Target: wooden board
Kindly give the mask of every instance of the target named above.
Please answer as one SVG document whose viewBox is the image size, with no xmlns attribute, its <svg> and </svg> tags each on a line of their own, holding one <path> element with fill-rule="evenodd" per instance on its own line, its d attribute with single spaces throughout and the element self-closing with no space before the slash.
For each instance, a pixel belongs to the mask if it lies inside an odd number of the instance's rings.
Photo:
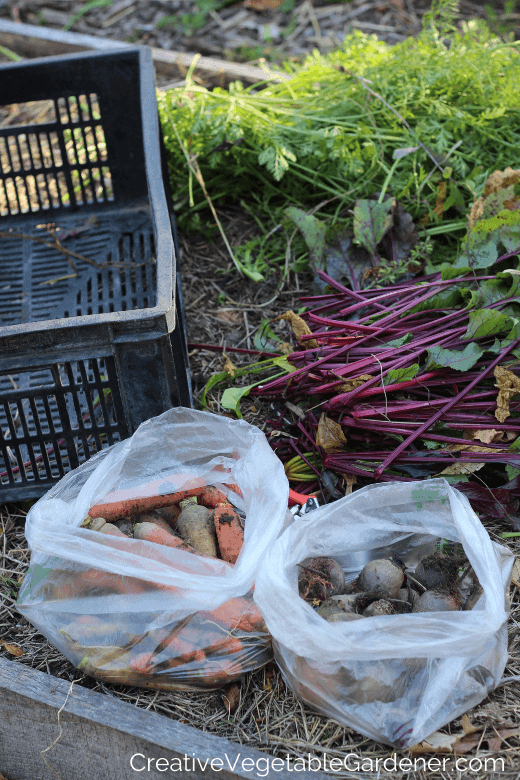
<svg viewBox="0 0 520 780">
<path fill-rule="evenodd" d="M 128 48 L 131 44 L 121 41 L 14 22 L 0 18 L 0 43 L 22 56 L 31 58 L 41 56 L 52 56 L 86 50 L 96 50 Z M 192 53 L 169 51 L 157 48 L 152 48 L 153 61 L 157 72 L 175 78 L 184 78 L 188 69 L 195 62 L 194 74 L 220 76 L 224 82 L 238 79 L 253 83 L 268 79 L 279 81 L 287 79 L 287 74 L 238 63 L 229 62 L 220 59 L 202 56 Z"/>
<path fill-rule="evenodd" d="M 138 708 L 111 696 L 95 692 L 35 670 L 22 664 L 0 658 L 0 773 L 10 780 L 90 780 L 136 780 L 141 777 L 151 780 L 167 777 L 188 780 L 256 780 L 261 777 L 294 780 L 295 772 L 287 768 L 287 763 L 261 752 L 207 733 L 149 711 Z M 314 770 L 310 773 L 315 780 L 330 780 L 330 776 Z M 310 776 L 300 772 L 299 777 Z"/>
</svg>

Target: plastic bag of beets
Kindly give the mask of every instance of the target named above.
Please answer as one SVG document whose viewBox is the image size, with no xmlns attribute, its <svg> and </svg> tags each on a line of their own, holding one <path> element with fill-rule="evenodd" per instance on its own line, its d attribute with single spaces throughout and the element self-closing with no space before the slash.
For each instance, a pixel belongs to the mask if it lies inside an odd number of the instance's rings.
<svg viewBox="0 0 520 780">
<path fill-rule="evenodd" d="M 25 531 L 31 550 L 31 564 L 20 591 L 18 610 L 77 667 L 100 680 L 163 689 L 213 689 L 265 664 L 272 656 L 271 639 L 250 594 L 258 566 L 285 523 L 289 486 L 281 463 L 270 448 L 262 432 L 247 423 L 179 407 L 142 424 L 132 437 L 103 451 L 65 477 L 31 508 Z M 179 510 L 172 502 L 188 494 L 197 501 L 205 495 L 210 484 L 212 499 L 243 525 L 243 543 L 235 564 L 192 549 L 170 529 Z M 136 522 L 146 531 L 137 539 Z M 89 521 L 100 515 L 113 522 Z"/>
<path fill-rule="evenodd" d="M 413 745 L 480 702 L 500 681 L 507 658 L 508 583 L 514 558 L 504 546 L 493 543 L 465 497 L 441 478 L 424 482 L 390 483 L 365 487 L 294 522 L 271 547 L 257 575 L 254 598 L 273 637 L 274 655 L 290 688 L 306 703 L 325 715 L 376 740 L 401 748 Z M 467 564 L 456 580 L 462 582 L 469 565 L 484 591 L 471 611 L 447 611 L 386 614 L 341 622 L 328 622 L 315 610 L 321 596 L 317 592 L 314 606 L 299 595 L 298 577 L 308 557 L 331 557 L 341 564 L 348 582 L 354 581 L 367 562 L 394 555 L 412 578 L 418 564 L 434 552 L 440 541 L 462 551 Z"/>
</svg>

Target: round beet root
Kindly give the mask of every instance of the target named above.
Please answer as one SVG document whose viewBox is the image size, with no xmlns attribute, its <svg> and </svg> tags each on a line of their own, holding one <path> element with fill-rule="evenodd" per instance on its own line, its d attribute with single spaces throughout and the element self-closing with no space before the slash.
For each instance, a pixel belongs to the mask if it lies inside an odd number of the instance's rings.
<svg viewBox="0 0 520 780">
<path fill-rule="evenodd" d="M 358 599 L 358 595 L 337 595 L 329 598 L 322 602 L 322 603 L 316 612 L 326 619 L 328 619 L 328 615 L 338 612 L 349 613 L 355 613 Z"/>
<path fill-rule="evenodd" d="M 378 596 L 382 598 L 396 598 L 403 583 L 404 579 L 404 574 L 401 568 L 397 564 L 390 560 L 386 559 L 376 559 L 366 564 L 359 575 L 357 582 L 358 588 L 374 596 Z"/>
<path fill-rule="evenodd" d="M 316 602 L 320 603 L 331 596 L 340 593 L 345 584 L 345 576 L 342 568 L 334 559 L 326 557 L 308 558 L 299 565 L 298 585 L 300 596 L 310 603 Z"/>
<path fill-rule="evenodd" d="M 456 611 L 460 609 L 460 601 L 456 595 L 445 590 L 427 590 L 416 600 L 412 612 L 420 612 Z"/>
<path fill-rule="evenodd" d="M 396 610 L 390 601 L 383 599 L 378 600 L 374 601 L 363 611 L 363 615 L 366 617 L 386 615 L 391 615 L 396 614 Z"/>
</svg>

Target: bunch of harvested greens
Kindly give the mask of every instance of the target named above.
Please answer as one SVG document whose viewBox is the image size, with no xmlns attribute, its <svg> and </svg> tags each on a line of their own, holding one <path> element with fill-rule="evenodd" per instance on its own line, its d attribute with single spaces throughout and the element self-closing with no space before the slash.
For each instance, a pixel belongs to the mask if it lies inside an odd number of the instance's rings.
<svg viewBox="0 0 520 780">
<path fill-rule="evenodd" d="M 452 265 L 446 263 L 441 271 L 418 279 L 377 287 L 368 287 L 370 276 L 347 272 L 349 288 L 317 266 L 317 276 L 326 285 L 324 294 L 302 297 L 302 302 L 312 307 L 302 314 L 298 335 L 299 349 L 286 358 L 295 370 L 251 388 L 250 393 L 283 402 L 283 410 L 278 419 L 270 420 L 272 446 L 284 463 L 295 490 L 309 493 L 326 485 L 327 476 L 332 480 L 331 496 L 341 474 L 351 483 L 361 478 L 402 481 L 440 475 L 452 482 L 464 482 L 485 466 L 505 466 L 508 480 L 520 480 L 520 401 L 513 397 L 520 392 L 520 282 L 517 257 L 520 250 L 520 202 L 515 189 L 520 181 L 520 172 L 509 169 L 489 176 L 483 195 L 472 207 L 464 250 Z M 358 201 L 353 213 L 369 215 L 374 234 L 377 224 L 377 208 L 385 209 L 385 203 Z M 287 404 L 298 409 L 297 421 L 288 426 L 284 418 Z M 378 232 L 391 240 L 395 226 L 390 218 Z M 362 220 L 358 218 L 358 243 L 369 245 L 362 235 Z M 312 244 L 311 251 L 318 260 L 315 231 Z M 505 473 L 492 487 L 507 481 Z"/>
</svg>

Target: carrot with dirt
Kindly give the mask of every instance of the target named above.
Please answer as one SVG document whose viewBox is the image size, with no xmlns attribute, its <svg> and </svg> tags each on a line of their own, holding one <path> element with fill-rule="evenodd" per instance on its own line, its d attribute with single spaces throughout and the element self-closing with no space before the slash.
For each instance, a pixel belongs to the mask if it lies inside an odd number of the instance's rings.
<svg viewBox="0 0 520 780">
<path fill-rule="evenodd" d="M 214 486 L 208 485 L 185 489 L 164 495 L 141 496 L 138 492 L 150 489 L 150 484 L 164 485 L 159 481 L 142 486 L 138 489 L 123 491 L 118 491 L 105 497 L 104 503 L 96 504 L 89 509 L 89 518 L 103 517 L 107 522 L 133 516 L 141 513 L 177 505 L 184 499 L 195 496 L 200 496 L 202 504 L 213 509 L 218 503 L 227 502 L 226 496 Z"/>
<path fill-rule="evenodd" d="M 206 555 L 212 557 L 217 557 L 217 543 L 215 527 L 210 509 L 192 502 L 197 499 L 188 499 L 185 501 L 181 502 L 182 511 L 177 520 L 176 528 L 183 540 L 197 550 Z"/>
<path fill-rule="evenodd" d="M 212 515 L 218 542 L 220 552 L 222 559 L 232 564 L 236 562 L 244 542 L 244 529 L 241 517 L 231 504 L 226 503 L 224 504 L 219 504 L 214 510 Z"/>
</svg>

